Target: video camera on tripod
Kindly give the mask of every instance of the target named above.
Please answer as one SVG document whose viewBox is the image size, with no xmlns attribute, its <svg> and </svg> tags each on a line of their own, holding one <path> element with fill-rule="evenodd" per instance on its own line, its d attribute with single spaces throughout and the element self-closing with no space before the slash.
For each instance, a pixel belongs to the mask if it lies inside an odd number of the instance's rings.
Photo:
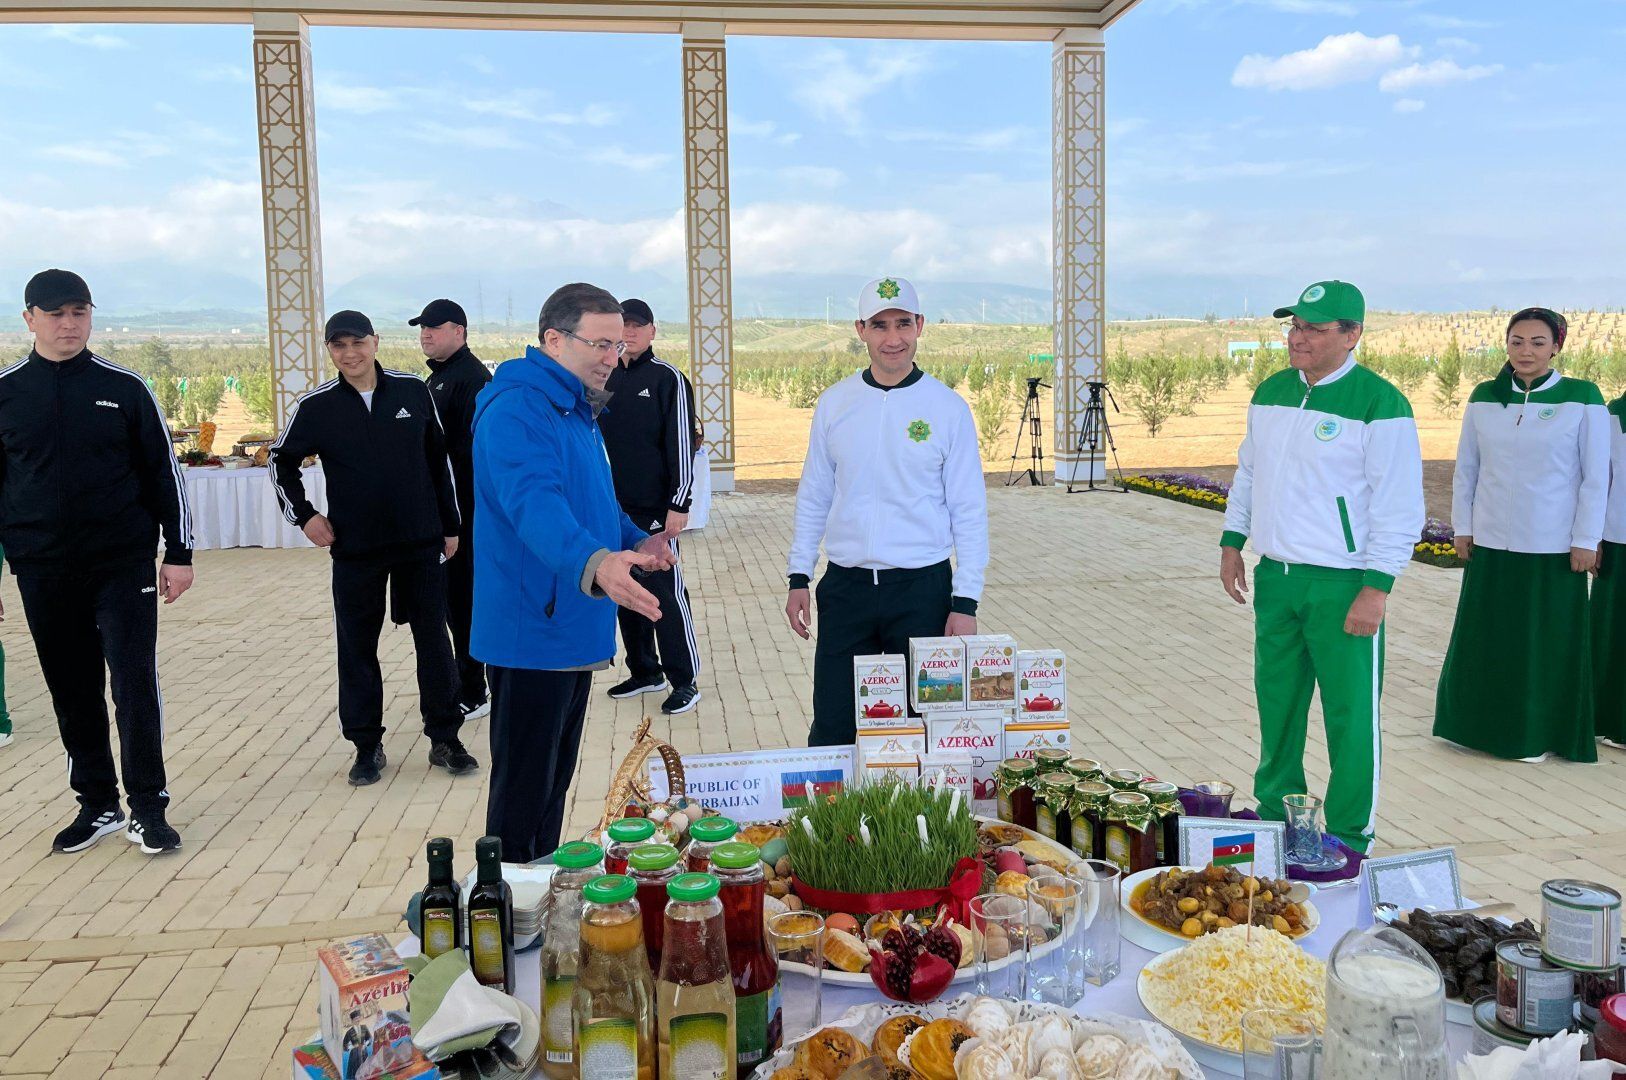
<svg viewBox="0 0 1626 1080">
<path fill-rule="evenodd" d="M 1089 473 L 1085 490 L 1128 491 L 1122 481 L 1122 470 L 1106 413 L 1106 405 L 1109 401 L 1115 413 L 1120 410 L 1107 382 L 1100 380 L 1086 380 L 1089 395 L 1081 422 L 1075 452 L 1076 459 L 1083 459 Z M 1119 482 L 1116 487 L 1106 486 L 1098 487 L 1094 472 L 1094 463 L 1103 446 L 1110 451 L 1114 470 L 1118 472 Z M 1075 493 L 1076 461 L 1075 474 L 1068 480 L 1067 493 Z"/>
<path fill-rule="evenodd" d="M 1038 390 L 1042 388 L 1051 388 L 1051 384 L 1044 382 L 1040 376 L 1026 377 L 1027 391 L 1007 479 L 1006 486 L 1013 486 L 1025 476 L 1032 486 L 1040 486 L 1043 482 L 1041 475 L 1043 471 L 1042 424 L 1039 408 L 1040 404 Z M 1017 461 L 1024 432 L 1028 435 L 1030 443 L 1030 464 L 1021 476 L 1017 475 Z"/>
</svg>

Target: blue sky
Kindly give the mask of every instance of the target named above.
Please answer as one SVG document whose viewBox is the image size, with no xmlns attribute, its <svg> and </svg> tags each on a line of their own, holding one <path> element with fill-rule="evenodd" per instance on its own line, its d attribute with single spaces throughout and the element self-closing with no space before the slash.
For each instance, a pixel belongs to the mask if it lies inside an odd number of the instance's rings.
<svg viewBox="0 0 1626 1080">
<path fill-rule="evenodd" d="M 1108 33 L 1108 300 L 1122 313 L 1258 310 L 1319 276 L 1358 280 L 1376 308 L 1626 304 L 1626 216 L 1617 193 L 1625 157 L 1626 76 L 1614 59 L 1626 44 L 1626 2 L 1583 0 L 1544 5 L 1537 25 L 1527 3 L 1430 0 L 1145 0 Z M 509 292 L 524 310 L 563 275 L 593 276 L 627 293 L 682 289 L 682 245 L 678 41 L 673 37 L 315 27 L 312 31 L 327 289 L 411 289 L 437 277 L 478 291 L 488 317 L 500 318 Z M 737 302 L 750 311 L 753 283 L 785 275 L 860 280 L 882 270 L 927 279 L 1049 288 L 1049 45 L 739 38 L 728 41 Z M 8 163 L 0 191 L 0 275 L 17 292 L 30 269 L 49 264 L 80 266 L 131 305 L 263 307 L 263 273 L 247 26 L 0 27 L 0 132 Z"/>
</svg>

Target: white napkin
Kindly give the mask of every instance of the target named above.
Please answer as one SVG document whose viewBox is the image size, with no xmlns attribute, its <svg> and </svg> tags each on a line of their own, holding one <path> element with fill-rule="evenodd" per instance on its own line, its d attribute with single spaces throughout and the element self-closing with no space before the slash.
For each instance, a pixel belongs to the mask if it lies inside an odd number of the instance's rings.
<svg viewBox="0 0 1626 1080">
<path fill-rule="evenodd" d="M 510 996 L 480 983 L 470 971 L 466 971 L 452 983 L 426 1024 L 412 1034 L 412 1042 L 432 1061 L 444 1056 L 440 1051 L 442 1046 L 455 1040 L 498 1028 L 496 1038 L 511 1048 L 521 1035 L 521 1017 L 518 1002 Z"/>
<path fill-rule="evenodd" d="M 1578 1033 L 1565 1032 L 1548 1039 L 1534 1040 L 1524 1052 L 1510 1047 L 1498 1048 L 1488 1055 L 1467 1057 L 1458 1065 L 1457 1080 L 1611 1080 L 1615 1067 L 1611 1062 L 1581 1062 L 1580 1057 L 1586 1038 Z"/>
</svg>

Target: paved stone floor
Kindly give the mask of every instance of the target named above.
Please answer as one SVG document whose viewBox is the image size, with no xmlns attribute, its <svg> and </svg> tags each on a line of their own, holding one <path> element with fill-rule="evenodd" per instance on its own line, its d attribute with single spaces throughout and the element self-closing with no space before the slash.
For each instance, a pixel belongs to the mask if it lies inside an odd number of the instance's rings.
<svg viewBox="0 0 1626 1080">
<path fill-rule="evenodd" d="M 326 558 L 313 552 L 243 550 L 200 554 L 196 590 L 163 614 L 160 664 L 166 696 L 172 818 L 186 840 L 181 854 L 148 859 L 116 836 L 80 856 L 51 856 L 50 837 L 74 812 L 49 706 L 12 585 L 4 584 L 7 687 L 18 739 L 0 758 L 0 1074 L 63 1077 L 286 1077 L 288 1047 L 317 1023 L 312 984 L 315 945 L 347 932 L 397 929 L 399 911 L 423 879 L 425 838 L 449 834 L 466 854 L 484 825 L 485 774 L 454 779 L 427 767 L 427 745 L 416 725 L 409 638 L 404 630 L 385 631 L 389 766 L 383 783 L 356 791 L 343 783 L 350 759 L 337 728 Z M 1050 489 L 992 491 L 993 562 L 980 625 L 1072 655 L 1075 744 L 1081 753 L 1177 779 L 1228 778 L 1245 791 L 1257 750 L 1250 687 L 1251 616 L 1222 596 L 1216 581 L 1218 514 L 1134 494 L 1062 495 Z M 1471 896 L 1532 906 L 1539 881 L 1561 873 L 1621 884 L 1626 876 L 1626 753 L 1607 750 L 1600 765 L 1510 764 L 1454 752 L 1426 734 L 1458 585 L 1456 573 L 1413 564 L 1391 604 L 1381 842 L 1387 850 L 1455 843 Z M 700 708 L 672 721 L 657 716 L 656 731 L 688 753 L 796 744 L 807 728 L 812 650 L 783 625 L 781 572 L 792 508 L 788 494 L 719 498 L 707 533 L 684 542 L 705 664 Z M 577 832 L 596 819 L 611 770 L 627 746 L 641 706 L 594 699 L 570 821 Z M 483 720 L 467 740 L 482 760 L 488 756 Z M 1316 741 L 1314 777 L 1324 778 L 1324 747 Z"/>
</svg>

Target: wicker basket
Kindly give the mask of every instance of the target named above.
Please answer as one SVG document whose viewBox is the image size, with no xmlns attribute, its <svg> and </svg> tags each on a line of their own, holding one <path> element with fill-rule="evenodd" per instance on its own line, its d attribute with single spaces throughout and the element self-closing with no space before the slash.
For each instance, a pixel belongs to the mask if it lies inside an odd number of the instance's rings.
<svg viewBox="0 0 1626 1080">
<path fill-rule="evenodd" d="M 636 798 L 646 802 L 652 799 L 644 768 L 651 753 L 661 756 L 667 770 L 669 795 L 687 791 L 681 756 L 675 748 L 650 734 L 651 720 L 645 716 L 636 732 L 633 746 L 616 771 L 609 788 L 599 825 L 588 835 L 591 840 L 604 834 L 610 823 L 622 817 L 628 804 Z"/>
</svg>

